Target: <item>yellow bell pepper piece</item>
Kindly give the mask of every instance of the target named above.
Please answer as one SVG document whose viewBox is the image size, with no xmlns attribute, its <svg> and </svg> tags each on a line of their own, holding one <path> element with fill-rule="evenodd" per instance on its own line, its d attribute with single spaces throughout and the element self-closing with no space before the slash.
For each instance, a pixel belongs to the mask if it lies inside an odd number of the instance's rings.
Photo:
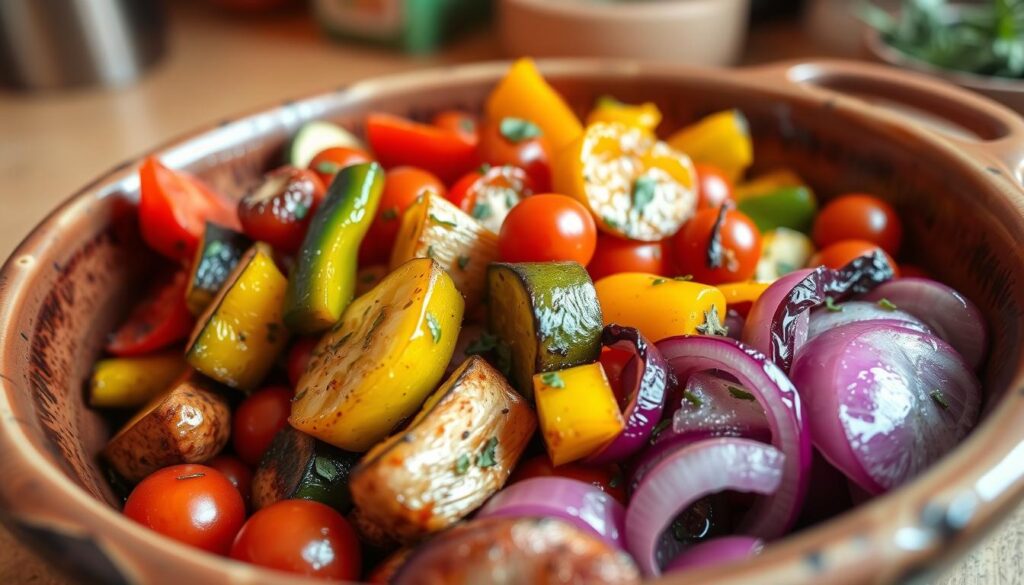
<svg viewBox="0 0 1024 585">
<path fill-rule="evenodd" d="M 179 351 L 161 353 L 138 357 L 116 358 L 99 360 L 94 366 L 89 386 L 89 404 L 94 407 L 120 408 L 139 407 L 170 387 L 186 368 L 185 360 Z"/>
<path fill-rule="evenodd" d="M 625 429 L 625 423 L 614 394 L 600 362 L 552 372 L 533 375 L 534 394 L 541 431 L 552 463 L 556 466 L 582 458 L 590 454 L 619 435 Z"/>
<path fill-rule="evenodd" d="M 745 116 L 739 110 L 728 110 L 711 115 L 690 126 L 679 131 L 668 139 L 669 145 L 689 155 L 695 163 L 709 164 L 721 170 L 736 184 L 753 161 L 753 146 Z"/>
<path fill-rule="evenodd" d="M 785 187 L 793 187 L 806 186 L 805 181 L 791 169 L 778 169 L 761 175 L 750 181 L 737 185 L 734 190 L 734 195 L 737 202 L 753 197 L 766 195 Z"/>
<path fill-rule="evenodd" d="M 628 126 L 642 128 L 653 132 L 662 120 L 662 114 L 654 103 L 648 102 L 638 105 L 627 104 L 609 96 L 601 96 L 587 118 L 587 125 L 599 122 L 616 122 Z"/>
<path fill-rule="evenodd" d="M 582 125 L 577 117 L 560 95 L 545 81 L 532 59 L 524 58 L 516 61 L 488 98 L 485 109 L 487 117 L 496 122 L 507 117 L 521 118 L 530 121 L 539 126 L 553 149 L 558 150 L 573 142 L 582 132 Z"/>
<path fill-rule="evenodd" d="M 738 304 L 751 303 L 757 300 L 770 285 L 770 283 L 766 282 L 747 281 L 717 285 L 717 287 L 723 294 L 726 300 L 727 307 L 731 307 Z"/>
<path fill-rule="evenodd" d="M 726 305 L 725 295 L 718 288 L 686 280 L 669 278 L 643 273 L 618 273 L 604 278 L 594 283 L 605 323 L 635 327 L 652 342 L 674 336 L 702 333 L 717 333 L 717 328 L 725 317 Z"/>
</svg>

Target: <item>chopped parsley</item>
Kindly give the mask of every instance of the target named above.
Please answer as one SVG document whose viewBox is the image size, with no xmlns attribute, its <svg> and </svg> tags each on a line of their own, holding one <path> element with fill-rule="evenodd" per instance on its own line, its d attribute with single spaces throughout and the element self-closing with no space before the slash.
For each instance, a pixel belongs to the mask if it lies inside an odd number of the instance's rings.
<svg viewBox="0 0 1024 585">
<path fill-rule="evenodd" d="M 565 388 L 565 384 L 564 381 L 557 372 L 549 372 L 541 375 L 541 379 L 544 384 L 550 388 L 559 389 Z"/>
<path fill-rule="evenodd" d="M 602 216 L 602 221 L 608 226 L 616 229 L 620 227 L 620 223 L 613 218 L 606 215 Z"/>
<path fill-rule="evenodd" d="M 948 410 L 950 406 L 940 389 L 934 389 L 928 394 L 932 399 L 940 408 L 944 410 Z"/>
<path fill-rule="evenodd" d="M 434 343 L 439 343 L 441 339 L 442 333 L 441 325 L 433 314 L 427 311 L 426 318 L 427 324 Z"/>
<path fill-rule="evenodd" d="M 478 173 L 482 175 L 486 174 L 492 169 L 491 165 L 487 163 L 483 163 L 478 169 Z"/>
<path fill-rule="evenodd" d="M 638 212 L 642 212 L 645 207 L 654 200 L 657 183 L 655 179 L 647 175 L 642 175 L 634 181 L 632 191 L 632 202 L 633 206 Z"/>
<path fill-rule="evenodd" d="M 330 161 L 321 161 L 316 165 L 315 170 L 318 172 L 326 174 L 336 174 L 341 170 L 341 166 L 334 162 Z"/>
<path fill-rule="evenodd" d="M 668 280 L 664 278 L 656 278 L 652 280 L 652 285 L 655 286 L 661 285 L 667 282 L 668 282 Z"/>
<path fill-rule="evenodd" d="M 688 402 L 693 405 L 700 408 L 703 404 L 703 400 L 696 394 L 693 391 L 687 390 L 683 392 L 683 398 Z"/>
<path fill-rule="evenodd" d="M 479 468 L 486 468 L 491 467 L 497 464 L 496 457 L 496 449 L 499 442 L 497 437 L 490 437 L 477 457 L 476 463 Z"/>
<path fill-rule="evenodd" d="M 755 401 L 756 399 L 754 395 L 740 388 L 733 386 L 728 386 L 727 389 L 729 393 L 732 397 L 740 400 L 751 401 Z"/>
<path fill-rule="evenodd" d="M 457 264 L 461 270 L 466 270 L 466 269 L 470 262 L 470 257 L 467 255 L 459 255 L 457 259 Z"/>
<path fill-rule="evenodd" d="M 843 312 L 843 306 L 836 303 L 833 297 L 829 296 L 825 300 L 825 305 L 826 309 L 830 312 Z"/>
<path fill-rule="evenodd" d="M 339 474 L 336 466 L 328 459 L 320 457 L 315 457 L 314 462 L 314 469 L 316 474 L 328 482 L 333 482 L 338 479 Z"/>
<path fill-rule="evenodd" d="M 296 219 L 301 220 L 305 218 L 309 211 L 309 206 L 305 204 L 297 202 L 294 207 L 293 214 Z"/>
<path fill-rule="evenodd" d="M 491 207 L 488 203 L 484 202 L 475 203 L 471 212 L 471 216 L 476 220 L 485 219 L 491 217 L 493 214 Z"/>
<path fill-rule="evenodd" d="M 898 307 L 893 303 L 886 298 L 883 298 L 876 303 L 881 308 L 888 311 L 895 311 Z"/>
<path fill-rule="evenodd" d="M 434 245 L 430 244 L 427 249 L 426 252 L 426 257 L 432 259 L 436 259 L 434 252 Z"/>
<path fill-rule="evenodd" d="M 435 223 L 439 225 L 450 227 L 457 227 L 457 223 L 453 221 L 449 220 L 445 220 L 440 218 L 433 213 L 429 213 L 429 219 Z"/>
<path fill-rule="evenodd" d="M 455 464 L 454 470 L 457 475 L 464 475 L 468 470 L 470 466 L 471 462 L 470 457 L 466 454 L 461 454 L 456 461 Z"/>
<path fill-rule="evenodd" d="M 532 122 L 521 118 L 511 117 L 504 117 L 499 124 L 499 131 L 504 138 L 511 142 L 516 143 L 541 136 L 542 132 L 540 128 Z"/>
<path fill-rule="evenodd" d="M 660 435 L 672 423 L 671 419 L 664 419 L 657 424 L 652 431 L 650 441 L 651 439 L 652 444 Z"/>
</svg>

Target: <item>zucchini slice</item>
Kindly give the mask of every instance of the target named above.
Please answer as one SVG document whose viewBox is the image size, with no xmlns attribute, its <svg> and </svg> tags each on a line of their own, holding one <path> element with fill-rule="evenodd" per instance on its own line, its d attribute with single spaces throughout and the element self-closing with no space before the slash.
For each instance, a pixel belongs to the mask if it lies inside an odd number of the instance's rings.
<svg viewBox="0 0 1024 585">
<path fill-rule="evenodd" d="M 158 395 L 167 390 L 172 383 L 179 379 L 187 367 L 179 350 L 165 352 L 136 357 L 110 358 L 97 361 L 90 379 L 88 398 L 90 406 L 101 408 L 125 408 L 142 406 Z"/>
<path fill-rule="evenodd" d="M 411 542 L 449 527 L 472 512 L 503 486 L 531 438 L 536 426 L 536 418 L 531 408 L 483 358 L 475 356 L 468 359 L 428 400 L 408 427 L 370 450 L 352 473 L 350 484 L 353 499 L 362 517 L 399 542 Z"/>
<path fill-rule="evenodd" d="M 532 378 L 534 374 L 562 369 L 595 361 L 600 353 L 600 338 L 603 325 L 601 310 L 593 283 L 585 269 L 576 262 L 543 263 L 492 263 L 489 268 L 489 329 L 511 349 L 511 379 L 516 388 L 526 397 L 532 397 Z"/>
<path fill-rule="evenodd" d="M 287 282 L 270 256 L 271 250 L 266 244 L 258 243 L 251 248 L 240 261 L 224 286 L 199 320 L 186 349 L 186 358 L 189 364 L 200 372 L 228 386 L 247 391 L 257 386 L 264 378 L 287 343 L 288 335 L 282 321 L 281 310 Z"/>
<path fill-rule="evenodd" d="M 190 311 L 195 315 L 201 314 L 213 300 L 247 250 L 251 247 L 253 242 L 246 235 L 207 221 L 203 236 L 198 246 L 195 259 L 193 263 L 186 294 L 186 303 Z"/>
<path fill-rule="evenodd" d="M 153 400 L 130 420 L 108 443 L 100 455 L 110 463 L 113 469 L 131 483 L 136 483 L 158 469 L 175 464 L 204 462 L 217 454 L 226 444 L 230 435 L 231 413 L 227 400 L 207 381 L 200 376 L 189 375 L 180 379 L 169 391 Z"/>
<path fill-rule="evenodd" d="M 287 425 L 275 435 L 275 437 L 254 474 L 252 485 L 253 504 L 257 510 L 284 499 L 307 499 L 326 504 L 345 514 L 350 510 L 349 476 L 358 459 L 357 455 L 339 450 Z"/>
<path fill-rule="evenodd" d="M 392 269 L 413 258 L 432 258 L 446 269 L 465 299 L 467 311 L 472 311 L 479 303 L 486 286 L 486 267 L 498 257 L 497 235 L 485 227 L 442 196 L 429 192 L 403 214 L 401 226 L 392 253 L 390 265 Z"/>
<path fill-rule="evenodd" d="M 432 259 L 415 259 L 404 264 L 386 277 L 374 288 L 351 303 L 336 326 L 324 335 L 314 350 L 305 372 L 299 381 L 289 421 L 298 429 L 347 451 L 363 452 L 384 438 L 402 421 L 414 413 L 441 379 L 456 344 L 464 311 L 464 302 L 448 274 Z"/>
<path fill-rule="evenodd" d="M 286 162 L 298 168 L 306 168 L 317 154 L 328 148 L 335 147 L 345 147 L 366 150 L 365 145 L 350 132 L 332 123 L 319 120 L 314 120 L 304 124 L 299 128 L 286 148 Z"/>
</svg>

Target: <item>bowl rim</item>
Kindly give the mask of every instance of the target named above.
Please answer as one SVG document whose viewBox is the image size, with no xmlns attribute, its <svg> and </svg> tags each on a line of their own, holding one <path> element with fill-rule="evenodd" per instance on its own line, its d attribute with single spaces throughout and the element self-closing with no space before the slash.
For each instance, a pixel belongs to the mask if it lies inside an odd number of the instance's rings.
<svg viewBox="0 0 1024 585">
<path fill-rule="evenodd" d="M 868 553 L 881 554 L 899 568 L 875 566 L 871 573 L 895 578 L 941 559 L 952 549 L 962 549 L 1024 497 L 1024 440 L 1015 445 L 996 442 L 999 457 L 986 456 L 990 464 L 979 474 L 986 440 L 995 440 L 999 428 L 1019 429 L 1016 436 L 1024 438 L 1024 393 L 1016 389 L 1024 384 L 1024 365 L 1020 363 L 999 406 L 951 453 L 910 483 L 828 522 L 783 539 L 755 560 L 686 574 L 686 578 L 733 584 L 754 567 L 780 569 L 790 583 L 815 583 L 829 563 L 835 563 L 830 572 L 857 566 L 842 557 L 847 553 L 856 561 Z M 14 318 L 29 293 L 24 284 L 40 266 L 22 261 L 60 249 L 51 236 L 72 218 L 84 214 L 95 200 L 110 196 L 117 188 L 130 188 L 138 165 L 146 155 L 159 154 L 171 157 L 183 150 L 193 150 L 204 139 L 213 140 L 224 127 L 263 116 L 278 119 L 295 106 L 312 106 L 300 117 L 315 118 L 317 101 L 336 99 L 339 94 L 354 100 L 376 92 L 404 93 L 424 83 L 444 85 L 454 78 L 475 81 L 496 81 L 508 69 L 508 60 L 401 73 L 360 82 L 332 91 L 313 93 L 299 99 L 251 110 L 218 123 L 203 125 L 113 167 L 69 197 L 42 220 L 16 248 L 0 270 L 0 340 L 0 359 L 6 364 L 19 364 L 17 331 L 13 331 Z M 0 379 L 0 443 L 7 455 L 2 465 L 28 472 L 33 480 L 47 483 L 61 498 L 46 502 L 47 520 L 75 532 L 91 533 L 120 570 L 137 569 L 120 551 L 105 547 L 101 535 L 177 562 L 186 562 L 236 583 L 259 583 L 271 580 L 263 569 L 207 554 L 161 536 L 127 519 L 118 511 L 89 495 L 62 472 L 47 452 L 35 448 L 13 410 L 9 395 L 18 392 L 11 379 L 4 375 Z M 827 100 L 831 109 L 855 115 L 875 125 L 891 126 L 947 156 L 957 171 L 970 173 L 992 185 L 996 180 L 984 170 L 994 162 L 982 160 L 954 141 L 907 122 L 895 114 L 874 108 L 859 100 L 791 81 L 784 84 L 761 85 L 767 79 L 778 79 L 778 73 L 759 68 L 727 72 L 695 67 L 598 59 L 561 59 L 538 62 L 542 71 L 549 75 L 688 80 L 753 91 L 797 105 L 822 106 Z M 946 512 L 970 508 L 960 525 L 952 526 L 905 511 L 899 501 L 911 499 L 934 503 Z M 987 477 L 990 497 L 963 503 L 963 478 L 954 473 L 957 463 L 977 458 L 970 474 Z M 272 581 L 284 585 L 311 583 L 307 579 L 276 573 Z M 1008 180 L 990 192 L 1021 194 L 1020 186 Z M 4 497 L 12 488 L 0 483 L 0 507 L 17 516 Z M 1000 198 L 1000 205 L 1024 220 L 1024 212 Z M 783 68 L 788 71 L 807 64 L 789 64 Z M 678 582 L 669 576 L 659 583 Z M 794 563 L 794 555 L 807 562 Z M 875 528 L 863 526 L 875 521 Z"/>
<path fill-rule="evenodd" d="M 588 21 L 620 19 L 649 21 L 653 19 L 678 18 L 688 18 L 700 16 L 739 4 L 749 5 L 750 0 L 663 0 L 656 2 L 624 3 L 620 2 L 596 2 L 585 0 L 500 0 L 507 9 L 514 6 L 516 10 L 526 10 L 549 17 L 578 19 L 578 24 Z"/>
</svg>

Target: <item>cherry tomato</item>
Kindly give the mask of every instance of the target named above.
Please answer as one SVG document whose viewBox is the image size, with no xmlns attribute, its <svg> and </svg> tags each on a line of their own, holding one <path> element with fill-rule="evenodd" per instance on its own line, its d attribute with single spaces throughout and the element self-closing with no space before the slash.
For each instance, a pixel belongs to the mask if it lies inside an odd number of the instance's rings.
<svg viewBox="0 0 1024 585">
<path fill-rule="evenodd" d="M 319 338 L 313 337 L 304 337 L 296 340 L 292 345 L 287 356 L 286 365 L 288 380 L 293 387 L 297 386 L 299 380 L 305 371 L 314 349 L 319 341 Z"/>
<path fill-rule="evenodd" d="M 646 242 L 629 240 L 605 234 L 598 235 L 596 250 L 593 257 L 587 268 L 592 278 L 595 282 L 603 277 L 622 272 L 642 272 L 663 275 L 668 275 L 671 270 L 671 266 L 666 257 L 664 246 L 662 242 Z"/>
<path fill-rule="evenodd" d="M 263 241 L 284 252 L 291 253 L 297 252 L 301 246 L 312 217 L 324 197 L 325 191 L 324 185 L 312 170 L 284 166 L 266 174 L 261 184 L 242 198 L 238 206 L 238 214 L 245 233 L 255 240 Z"/>
<path fill-rule="evenodd" d="M 148 157 L 139 169 L 140 185 L 139 220 L 142 238 L 150 248 L 173 260 L 191 262 L 208 220 L 233 229 L 240 229 L 234 203 L 214 191 L 198 179 L 186 173 L 170 170 L 153 157 Z"/>
<path fill-rule="evenodd" d="M 523 170 L 517 167 L 506 165 L 495 167 L 484 166 L 480 169 L 469 173 L 454 184 L 446 197 L 490 230 L 498 232 L 508 212 L 524 198 L 534 193 L 531 179 Z"/>
<path fill-rule="evenodd" d="M 511 210 L 501 228 L 499 236 L 499 255 L 504 262 L 575 261 L 585 266 L 592 259 L 596 246 L 596 225 L 588 210 L 577 201 L 567 196 L 555 194 L 529 196 Z"/>
<path fill-rule="evenodd" d="M 818 251 L 813 255 L 808 263 L 809 268 L 821 265 L 835 269 L 841 268 L 856 258 L 870 253 L 874 251 L 881 251 L 885 253 L 878 245 L 870 241 L 858 240 L 847 240 L 838 242 Z M 896 263 L 889 255 L 885 254 L 889 263 L 893 268 L 895 275 L 899 277 L 899 271 Z"/>
<path fill-rule="evenodd" d="M 235 537 L 245 520 L 245 505 L 239 492 L 225 476 L 215 469 L 204 465 L 184 464 L 158 470 L 139 483 L 130 494 L 124 508 L 124 514 L 133 520 L 173 539 L 216 554 L 227 554 Z"/>
<path fill-rule="evenodd" d="M 698 184 L 698 209 L 719 208 L 723 203 L 734 200 L 734 187 L 728 176 L 718 168 L 707 164 L 695 164 Z"/>
<path fill-rule="evenodd" d="M 351 581 L 358 579 L 361 571 L 361 552 L 356 533 L 346 519 L 328 505 L 308 500 L 281 500 L 258 511 L 245 523 L 231 547 L 231 558 L 256 565 L 318 578 Z"/>
<path fill-rule="evenodd" d="M 926 270 L 916 265 L 903 263 L 899 265 L 899 272 L 900 276 L 905 278 L 912 277 L 933 279 L 933 276 Z"/>
<path fill-rule="evenodd" d="M 509 131 L 509 123 L 505 124 L 506 133 L 502 131 L 502 119 L 483 124 L 480 131 L 480 142 L 479 149 L 482 162 L 495 166 L 510 165 L 524 169 L 537 192 L 548 192 L 551 188 L 551 148 L 546 138 L 542 135 L 531 137 L 521 137 L 515 133 Z"/>
<path fill-rule="evenodd" d="M 633 353 L 606 347 L 603 348 L 599 359 L 611 387 L 621 408 L 628 404 L 629 397 L 629 389 L 624 387 L 622 381 L 623 371 L 630 360 L 634 355 Z"/>
<path fill-rule="evenodd" d="M 374 264 L 387 264 L 390 259 L 391 250 L 400 228 L 402 213 L 423 194 L 430 192 L 443 196 L 447 193 L 444 185 L 434 174 L 414 167 L 396 167 L 387 171 L 384 188 L 379 205 L 377 215 L 362 242 L 359 253 L 359 264 L 363 266 Z"/>
<path fill-rule="evenodd" d="M 185 302 L 185 294 L 190 275 L 188 270 L 177 270 L 163 270 L 158 273 L 144 296 L 134 307 L 126 320 L 113 334 L 106 347 L 107 351 L 118 356 L 133 356 L 149 353 L 166 347 L 187 337 L 193 329 L 194 319 Z"/>
<path fill-rule="evenodd" d="M 218 455 L 204 464 L 222 473 L 225 477 L 238 491 L 242 497 L 247 507 L 251 498 L 251 485 L 253 477 L 253 472 L 249 466 L 244 463 L 237 457 L 228 455 Z"/>
<path fill-rule="evenodd" d="M 478 145 L 479 141 L 478 121 L 476 116 L 460 110 L 447 110 L 439 113 L 432 120 L 433 125 L 438 127 L 455 133 L 468 143 L 472 144 L 474 147 Z"/>
<path fill-rule="evenodd" d="M 545 453 L 528 459 L 520 463 L 510 478 L 509 484 L 535 477 L 546 477 L 557 476 L 581 481 L 595 486 L 624 504 L 626 503 L 625 482 L 620 470 L 615 465 L 603 466 L 588 466 L 578 463 L 570 463 L 555 467 Z"/>
<path fill-rule="evenodd" d="M 369 114 L 365 120 L 367 140 L 380 163 L 389 168 L 405 165 L 417 167 L 431 172 L 448 184 L 480 164 L 475 144 L 465 139 L 461 134 L 451 130 L 414 122 L 403 118 L 387 114 Z"/>
<path fill-rule="evenodd" d="M 902 236 L 902 224 L 894 209 L 886 202 L 867 194 L 854 193 L 840 196 L 827 204 L 816 217 L 813 228 L 813 239 L 818 248 L 825 248 L 837 242 L 845 240 L 864 240 L 878 245 L 892 256 L 898 252 Z"/>
<path fill-rule="evenodd" d="M 345 167 L 361 163 L 366 163 L 374 160 L 365 152 L 358 149 L 346 147 L 330 147 L 317 154 L 311 161 L 308 168 L 315 172 L 325 187 L 330 185 L 337 173 Z"/>
<path fill-rule="evenodd" d="M 682 273 L 692 275 L 695 281 L 710 285 L 748 280 L 753 276 L 761 253 L 761 235 L 754 223 L 744 214 L 733 209 L 726 209 L 719 223 L 722 207 L 699 210 L 675 237 L 673 242 L 675 258 L 679 269 Z M 717 230 L 721 247 L 720 266 L 709 267 L 709 247 Z"/>
<path fill-rule="evenodd" d="M 291 400 L 294 393 L 287 387 L 269 387 L 254 392 L 240 403 L 234 414 L 232 424 L 232 436 L 234 449 L 241 460 L 250 465 L 257 466 L 277 432 L 285 426 L 291 410 Z"/>
</svg>

